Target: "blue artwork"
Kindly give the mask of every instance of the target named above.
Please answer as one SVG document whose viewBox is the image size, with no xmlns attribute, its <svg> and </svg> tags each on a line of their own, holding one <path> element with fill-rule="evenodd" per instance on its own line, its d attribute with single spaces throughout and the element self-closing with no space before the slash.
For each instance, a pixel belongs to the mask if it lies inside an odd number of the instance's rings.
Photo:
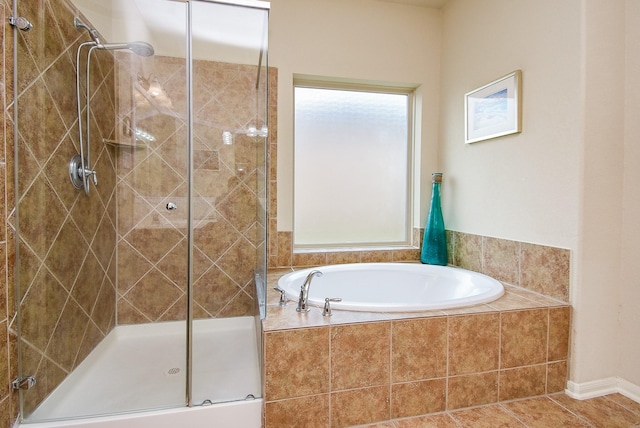
<svg viewBox="0 0 640 428">
<path fill-rule="evenodd" d="M 481 99 L 476 99 L 474 105 L 474 130 L 482 129 L 495 126 L 507 122 L 508 106 L 508 92 L 507 87 L 501 90 L 492 94 L 488 95 Z"/>
</svg>

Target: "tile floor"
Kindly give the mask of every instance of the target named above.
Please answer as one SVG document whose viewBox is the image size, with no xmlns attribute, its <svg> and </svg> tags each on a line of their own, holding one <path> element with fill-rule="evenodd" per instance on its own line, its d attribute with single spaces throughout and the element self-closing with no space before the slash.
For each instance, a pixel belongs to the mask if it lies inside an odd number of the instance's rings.
<svg viewBox="0 0 640 428">
<path fill-rule="evenodd" d="M 420 417 L 400 419 L 381 423 L 359 426 L 365 428 L 501 428 L 542 428 L 587 427 L 620 428 L 640 427 L 640 404 L 620 394 L 614 394 L 582 401 L 574 400 L 564 393 L 501 403 L 464 410 L 452 411 Z"/>
</svg>

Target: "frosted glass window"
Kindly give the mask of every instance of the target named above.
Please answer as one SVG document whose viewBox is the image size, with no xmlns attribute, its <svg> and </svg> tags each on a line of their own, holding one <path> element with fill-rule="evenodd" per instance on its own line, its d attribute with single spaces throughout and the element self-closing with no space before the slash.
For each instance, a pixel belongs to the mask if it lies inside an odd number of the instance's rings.
<svg viewBox="0 0 640 428">
<path fill-rule="evenodd" d="M 294 246 L 298 248 L 382 246 L 406 245 L 409 241 L 409 210 L 410 120 L 410 93 L 391 93 L 295 86 L 294 177 Z"/>
</svg>

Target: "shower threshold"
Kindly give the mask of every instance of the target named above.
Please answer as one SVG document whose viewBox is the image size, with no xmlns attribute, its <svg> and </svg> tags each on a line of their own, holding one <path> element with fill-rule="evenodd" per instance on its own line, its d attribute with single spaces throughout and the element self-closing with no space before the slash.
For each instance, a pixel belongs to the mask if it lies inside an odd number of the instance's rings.
<svg viewBox="0 0 640 428">
<path fill-rule="evenodd" d="M 32 414 L 26 422 L 65 420 L 153 410 L 185 407 L 186 363 L 185 322 L 173 322 L 120 326 L 116 327 L 40 406 Z M 256 322 L 254 317 L 239 317 L 218 319 L 196 320 L 193 327 L 193 404 L 214 402 L 213 407 L 218 403 L 227 403 L 246 399 L 250 395 L 261 398 L 261 381 L 259 365 L 259 354 L 256 341 Z"/>
</svg>

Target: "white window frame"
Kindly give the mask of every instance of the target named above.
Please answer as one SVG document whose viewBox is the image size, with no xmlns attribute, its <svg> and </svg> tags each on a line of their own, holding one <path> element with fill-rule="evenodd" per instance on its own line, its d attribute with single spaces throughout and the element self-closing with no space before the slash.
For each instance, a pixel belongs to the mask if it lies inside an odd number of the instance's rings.
<svg viewBox="0 0 640 428">
<path fill-rule="evenodd" d="M 293 112 L 295 116 L 295 98 L 296 88 L 300 87 L 335 90 L 356 91 L 376 93 L 399 94 L 407 96 L 407 148 L 406 171 L 406 201 L 404 221 L 404 234 L 403 239 L 391 242 L 344 242 L 309 244 L 301 244 L 296 242 L 296 224 L 295 199 L 293 205 L 293 217 L 294 221 L 293 232 L 293 250 L 297 253 L 322 251 L 385 250 L 401 249 L 414 247 L 413 236 L 413 227 L 414 169 L 416 152 L 415 142 L 414 121 L 416 96 L 415 95 L 416 87 L 396 84 L 385 84 L 364 82 L 360 81 L 356 82 L 330 78 L 321 78 L 314 76 L 296 75 L 293 82 L 294 104 Z M 294 171 L 296 167 L 295 154 L 295 129 L 294 132 Z M 295 173 L 294 174 L 294 200 L 296 192 Z M 316 201 L 317 204 L 323 201 Z"/>
</svg>

